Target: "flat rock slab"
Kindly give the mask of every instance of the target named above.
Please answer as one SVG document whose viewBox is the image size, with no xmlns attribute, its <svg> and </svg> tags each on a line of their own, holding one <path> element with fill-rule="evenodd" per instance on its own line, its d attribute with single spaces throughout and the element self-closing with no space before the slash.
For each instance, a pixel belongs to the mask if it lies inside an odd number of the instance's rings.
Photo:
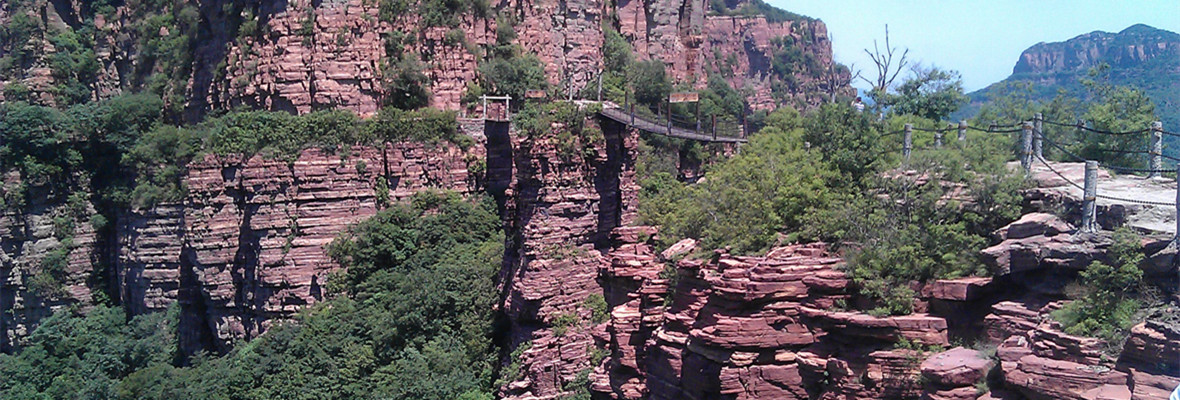
<svg viewBox="0 0 1180 400">
<path fill-rule="evenodd" d="M 1177 184 L 1174 179 L 1160 178 L 1148 178 L 1132 175 L 1113 174 L 1100 168 L 1098 175 L 1098 196 L 1097 203 L 1098 207 L 1123 206 L 1126 210 L 1127 225 L 1137 228 L 1157 232 L 1176 233 L 1176 203 Z M 1048 162 L 1052 169 L 1060 173 L 1061 177 L 1039 161 L 1033 163 L 1030 178 L 1040 190 L 1059 193 L 1064 197 L 1081 202 L 1083 193 L 1081 189 L 1062 179 L 1061 175 L 1080 186 L 1084 184 L 1084 163 Z M 1164 203 L 1172 206 L 1147 205 L 1140 204 L 1141 201 Z"/>
</svg>

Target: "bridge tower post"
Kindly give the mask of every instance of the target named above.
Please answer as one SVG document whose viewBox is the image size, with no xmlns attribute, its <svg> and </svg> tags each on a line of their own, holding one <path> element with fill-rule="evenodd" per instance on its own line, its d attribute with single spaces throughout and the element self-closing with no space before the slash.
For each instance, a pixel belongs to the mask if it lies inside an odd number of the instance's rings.
<svg viewBox="0 0 1180 400">
<path fill-rule="evenodd" d="M 960 120 L 958 126 L 958 142 L 964 142 L 966 138 L 967 127 L 968 125 L 966 120 Z"/>
<path fill-rule="evenodd" d="M 1087 160 L 1085 163 L 1085 174 L 1083 200 L 1083 213 L 1080 231 L 1090 233 L 1097 232 L 1096 211 L 1097 185 L 1097 176 L 1098 162 Z"/>
<path fill-rule="evenodd" d="M 671 103 L 669 102 L 666 109 L 667 131 L 668 136 L 672 136 L 672 116 Z"/>
<path fill-rule="evenodd" d="M 698 100 L 696 103 L 696 134 L 700 134 L 701 129 L 700 112 L 700 103 Z"/>
<path fill-rule="evenodd" d="M 711 129 L 713 137 L 716 137 L 716 131 L 717 133 L 716 126 L 716 114 L 711 115 Z"/>
<path fill-rule="evenodd" d="M 912 124 L 904 124 L 904 131 L 903 154 L 904 160 L 907 164 L 910 159 L 912 148 Z"/>
<path fill-rule="evenodd" d="M 1034 117 L 1034 137 L 1033 148 L 1036 158 L 1041 159 L 1043 158 L 1042 143 L 1043 133 L 1043 117 L 1042 113 L 1036 113 Z"/>
<path fill-rule="evenodd" d="M 1020 160 L 1022 167 L 1027 175 L 1031 170 L 1032 159 L 1033 153 L 1032 145 L 1033 133 L 1033 122 L 1027 121 L 1022 124 L 1022 152 Z"/>
<path fill-rule="evenodd" d="M 1149 178 L 1154 178 L 1160 176 L 1158 171 L 1162 168 L 1162 121 L 1156 121 L 1151 123 L 1151 143 L 1149 167 Z"/>
</svg>

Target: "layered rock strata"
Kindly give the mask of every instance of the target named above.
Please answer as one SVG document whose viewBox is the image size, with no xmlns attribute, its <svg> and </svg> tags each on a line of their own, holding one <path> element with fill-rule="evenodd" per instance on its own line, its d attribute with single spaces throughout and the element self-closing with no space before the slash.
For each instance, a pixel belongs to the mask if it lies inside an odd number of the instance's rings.
<svg viewBox="0 0 1180 400">
<path fill-rule="evenodd" d="M 162 205 L 126 215 L 118 231 L 119 255 L 117 269 L 124 302 L 132 313 L 160 310 L 180 300 L 187 309 L 197 310 L 193 327 L 219 348 L 225 348 L 232 340 L 257 336 L 275 319 L 287 318 L 305 306 L 323 300 L 326 276 L 338 267 L 327 255 L 327 245 L 350 225 L 370 217 L 378 211 L 377 177 L 389 178 L 388 201 L 400 201 L 421 190 L 446 189 L 468 194 L 482 188 L 467 167 L 473 156 L 482 158 L 482 144 L 465 150 L 445 141 L 435 144 L 400 143 L 378 148 L 369 147 L 353 148 L 349 155 L 325 153 L 318 149 L 306 149 L 292 161 L 255 156 L 248 159 L 209 156 L 192 164 L 186 181 L 189 193 L 182 205 Z"/>
<path fill-rule="evenodd" d="M 539 57 L 555 97 L 568 98 L 597 83 L 603 69 L 604 23 L 614 25 L 635 48 L 638 58 L 663 61 L 672 80 L 704 89 L 710 74 L 719 74 L 735 88 L 750 89 L 749 102 L 753 109 L 770 109 L 783 104 L 809 109 L 836 94 L 851 95 L 848 70 L 834 68 L 826 28 L 821 21 L 803 18 L 773 23 L 760 16 L 744 17 L 706 15 L 707 3 L 701 0 L 670 0 L 607 3 L 597 0 L 497 0 L 484 16 L 471 11 L 455 16 L 456 26 L 432 26 L 412 11 L 383 20 L 379 2 L 363 0 L 310 1 L 267 1 L 245 4 L 188 1 L 180 5 L 194 18 L 196 26 L 157 32 L 165 40 L 190 31 L 200 38 L 188 38 L 195 56 L 191 66 L 167 72 L 136 45 L 154 38 L 144 37 L 136 22 L 152 11 L 119 6 L 112 15 L 86 16 L 79 1 L 37 2 L 34 7 L 53 29 L 96 31 L 95 56 L 100 67 L 92 84 L 96 100 L 143 87 L 152 73 L 164 74 L 176 82 L 165 97 L 170 102 L 188 100 L 186 116 L 194 121 L 209 111 L 243 105 L 265 109 L 304 113 L 319 109 L 344 108 L 365 115 L 374 113 L 385 101 L 385 69 L 398 61 L 391 57 L 390 49 L 421 59 L 433 107 L 456 110 L 490 48 L 496 45 L 497 15 L 510 16 L 520 44 L 526 53 Z M 0 80 L 0 97 L 8 85 L 21 84 L 39 103 L 54 104 L 53 88 L 57 83 L 47 61 L 57 51 L 48 40 L 41 40 L 34 62 L 22 73 Z M 10 21 L 15 10 L 0 7 L 0 21 Z M 390 45 L 393 36 L 407 38 Z M 780 62 L 785 51 L 794 55 Z"/>
</svg>

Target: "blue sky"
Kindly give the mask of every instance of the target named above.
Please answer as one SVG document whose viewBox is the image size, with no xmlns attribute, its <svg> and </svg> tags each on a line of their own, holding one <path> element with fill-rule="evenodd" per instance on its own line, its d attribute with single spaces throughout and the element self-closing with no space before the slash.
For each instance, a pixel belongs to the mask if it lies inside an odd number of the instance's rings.
<svg viewBox="0 0 1180 400">
<path fill-rule="evenodd" d="M 890 40 L 896 48 L 910 48 L 910 58 L 924 64 L 959 71 L 963 77 L 965 89 L 969 92 L 1006 78 L 1023 50 L 1039 42 L 1063 41 L 1078 35 L 1098 30 L 1116 32 L 1138 23 L 1180 33 L 1180 0 L 980 0 L 976 1 L 954 0 L 764 0 L 772 5 L 796 13 L 822 19 L 826 23 L 832 40 L 836 61 L 853 65 L 871 79 L 876 76 L 875 67 L 862 49 L 872 47 L 875 38 L 883 45 L 885 25 L 889 24 Z M 863 89 L 868 86 L 860 80 L 853 85 Z"/>
</svg>

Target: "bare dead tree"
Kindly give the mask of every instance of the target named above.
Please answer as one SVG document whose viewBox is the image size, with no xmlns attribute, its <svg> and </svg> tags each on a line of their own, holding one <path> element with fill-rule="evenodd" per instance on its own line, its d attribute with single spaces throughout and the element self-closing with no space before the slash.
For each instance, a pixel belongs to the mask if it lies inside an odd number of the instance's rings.
<svg viewBox="0 0 1180 400">
<path fill-rule="evenodd" d="M 909 49 L 904 49 L 897 61 L 894 65 L 894 57 L 898 49 L 892 46 L 889 39 L 888 25 L 885 26 L 885 53 L 881 51 L 876 40 L 874 40 L 874 50 L 864 49 L 874 63 L 877 69 L 877 76 L 875 81 L 863 76 L 859 77 L 872 86 L 874 92 L 882 92 L 891 86 L 900 73 L 910 63 L 907 59 Z"/>
<path fill-rule="evenodd" d="M 838 69 L 839 64 L 834 61 L 829 64 L 827 77 L 827 83 L 829 94 L 829 102 L 835 102 L 837 93 L 840 88 L 848 86 L 854 81 L 862 77 L 860 69 L 856 69 L 855 62 L 845 67 L 848 71 L 848 74 L 842 74 L 839 67 Z"/>
</svg>

